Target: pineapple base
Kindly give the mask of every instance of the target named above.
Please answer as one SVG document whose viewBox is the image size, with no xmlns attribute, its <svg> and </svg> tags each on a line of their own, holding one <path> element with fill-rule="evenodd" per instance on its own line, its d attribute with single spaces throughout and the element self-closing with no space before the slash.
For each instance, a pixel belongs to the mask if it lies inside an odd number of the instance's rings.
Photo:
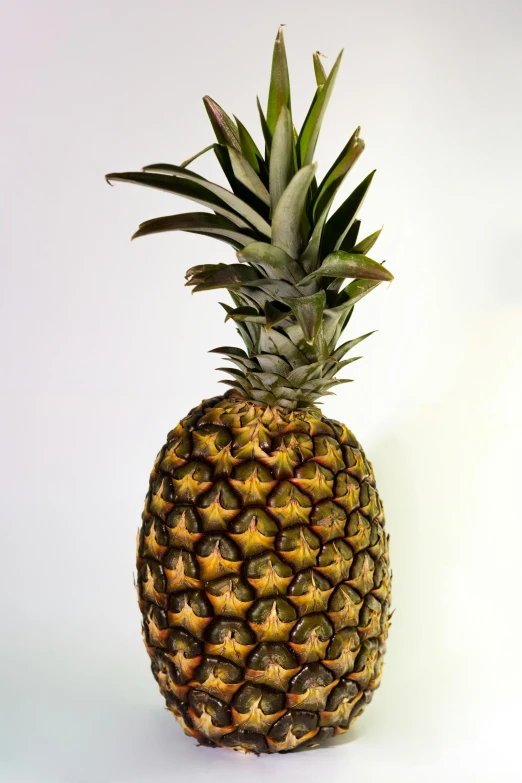
<svg viewBox="0 0 522 783">
<path fill-rule="evenodd" d="M 144 639 L 154 674 L 166 703 L 186 733 L 202 744 L 258 753 L 283 752 L 318 743 L 349 728 L 365 708 L 380 683 L 389 619 L 391 577 L 383 511 L 371 466 L 354 435 L 343 425 L 327 419 L 316 409 L 290 411 L 247 401 L 232 394 L 204 401 L 171 431 L 154 464 L 138 539 L 137 584 Z"/>
</svg>

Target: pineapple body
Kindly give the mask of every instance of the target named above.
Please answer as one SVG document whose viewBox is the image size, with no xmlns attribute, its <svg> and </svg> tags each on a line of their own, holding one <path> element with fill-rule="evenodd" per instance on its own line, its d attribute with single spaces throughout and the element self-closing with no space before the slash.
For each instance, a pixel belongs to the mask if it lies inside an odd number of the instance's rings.
<svg viewBox="0 0 522 783">
<path fill-rule="evenodd" d="M 345 426 L 325 418 L 318 410 L 289 410 L 249 401 L 232 394 L 204 401 L 170 432 L 152 471 L 138 544 L 138 589 L 144 636 L 154 675 L 168 707 L 186 732 L 203 744 L 256 752 L 279 752 L 315 743 L 347 730 L 369 702 L 380 681 L 389 621 L 390 583 L 388 540 L 372 468 L 356 438 Z"/>
</svg>

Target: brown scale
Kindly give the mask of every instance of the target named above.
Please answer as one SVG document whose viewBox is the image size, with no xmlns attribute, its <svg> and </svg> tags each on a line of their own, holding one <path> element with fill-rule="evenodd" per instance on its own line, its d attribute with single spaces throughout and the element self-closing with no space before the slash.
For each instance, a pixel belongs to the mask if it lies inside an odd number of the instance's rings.
<svg viewBox="0 0 522 783">
<path fill-rule="evenodd" d="M 143 633 L 153 672 L 169 709 L 187 734 L 203 744 L 257 753 L 287 751 L 322 741 L 349 728 L 365 708 L 380 682 L 389 621 L 391 576 L 382 505 L 376 489 L 373 471 L 354 435 L 344 425 L 324 419 L 318 411 L 276 409 L 227 396 L 205 401 L 170 432 L 152 471 L 138 543 L 138 596 L 143 618 Z"/>
</svg>

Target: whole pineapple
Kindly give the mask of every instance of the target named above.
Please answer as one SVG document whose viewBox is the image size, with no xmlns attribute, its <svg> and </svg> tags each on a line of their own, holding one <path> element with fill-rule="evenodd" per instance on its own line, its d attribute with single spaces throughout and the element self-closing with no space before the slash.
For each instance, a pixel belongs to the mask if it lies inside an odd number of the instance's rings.
<svg viewBox="0 0 522 783">
<path fill-rule="evenodd" d="M 355 436 L 343 425 L 324 416 L 314 403 L 338 383 L 337 373 L 356 358 L 344 358 L 367 334 L 336 346 L 357 302 L 391 274 L 380 264 L 367 257 L 380 232 L 360 240 L 357 215 L 374 173 L 367 176 L 330 217 L 330 208 L 339 187 L 364 148 L 358 128 L 319 184 L 312 163 L 317 138 L 341 59 L 326 77 L 318 54 L 313 55 L 317 89 L 300 133 L 292 124 L 287 62 L 281 28 L 275 42 L 267 114 L 259 107 L 266 152 L 262 155 L 246 128 L 207 96 L 204 100 L 218 142 L 213 147 L 232 190 L 210 182 L 186 167 L 194 158 L 180 166 L 156 164 L 134 173 L 111 174 L 106 178 L 136 183 L 186 196 L 213 210 L 162 217 L 142 224 L 135 236 L 173 230 L 197 232 L 225 241 L 236 250 L 238 263 L 198 265 L 187 272 L 188 283 L 195 291 L 228 288 L 234 306 L 222 305 L 247 346 L 214 349 L 231 361 L 228 393 L 201 403 L 170 432 L 153 468 L 138 543 L 138 588 L 144 636 L 156 680 L 169 708 L 187 733 L 202 743 L 258 753 L 285 751 L 313 744 L 347 730 L 369 701 L 379 684 L 389 623 L 390 571 L 383 512 L 371 466 Z"/>
</svg>

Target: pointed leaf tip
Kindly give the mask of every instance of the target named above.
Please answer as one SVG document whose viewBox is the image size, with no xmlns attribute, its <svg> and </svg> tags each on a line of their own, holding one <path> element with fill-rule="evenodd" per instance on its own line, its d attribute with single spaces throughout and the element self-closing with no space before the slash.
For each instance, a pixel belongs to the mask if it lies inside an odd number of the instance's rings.
<svg viewBox="0 0 522 783">
<path fill-rule="evenodd" d="M 235 124 L 228 114 L 224 111 L 222 107 L 209 96 L 205 95 L 203 99 L 204 104 L 218 142 L 221 144 L 227 144 L 239 151 L 240 149 L 238 129 Z"/>
<path fill-rule="evenodd" d="M 266 119 L 267 124 L 271 137 L 274 133 L 275 129 L 282 107 L 285 106 L 291 110 L 290 85 L 288 67 L 283 34 L 282 25 L 280 25 L 278 31 L 273 50 L 272 65 Z"/>
</svg>

